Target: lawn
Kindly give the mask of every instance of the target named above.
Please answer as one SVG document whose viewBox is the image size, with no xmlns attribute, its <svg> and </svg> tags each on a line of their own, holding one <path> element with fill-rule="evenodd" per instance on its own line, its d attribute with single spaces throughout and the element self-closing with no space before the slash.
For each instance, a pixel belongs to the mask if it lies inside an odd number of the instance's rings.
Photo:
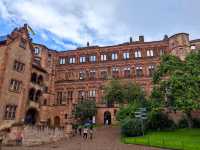
<svg viewBox="0 0 200 150">
<path fill-rule="evenodd" d="M 178 129 L 180 130 L 172 131 L 153 132 L 151 132 L 149 133 L 143 137 L 126 137 L 122 138 L 123 142 L 127 144 L 138 144 L 150 146 L 166 148 L 172 149 L 189 150 L 200 150 L 200 129 Z"/>
</svg>

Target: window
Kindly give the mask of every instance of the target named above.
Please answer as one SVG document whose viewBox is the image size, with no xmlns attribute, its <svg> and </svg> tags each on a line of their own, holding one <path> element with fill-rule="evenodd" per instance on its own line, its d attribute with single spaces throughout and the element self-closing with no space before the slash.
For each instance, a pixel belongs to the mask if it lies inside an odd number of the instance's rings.
<svg viewBox="0 0 200 150">
<path fill-rule="evenodd" d="M 140 50 L 136 50 L 135 53 L 135 58 L 141 58 L 142 56 L 141 55 L 141 51 Z"/>
<path fill-rule="evenodd" d="M 96 62 L 96 57 L 97 56 L 94 55 L 90 56 L 90 62 Z"/>
<path fill-rule="evenodd" d="M 40 48 L 39 47 L 35 47 L 34 50 L 35 55 L 39 55 L 40 53 Z"/>
<path fill-rule="evenodd" d="M 136 66 L 136 77 L 142 77 L 143 75 L 142 67 L 138 66 L 137 68 Z"/>
<path fill-rule="evenodd" d="M 22 38 L 21 39 L 19 45 L 21 48 L 25 49 L 26 47 L 26 40 Z"/>
<path fill-rule="evenodd" d="M 160 49 L 160 55 L 161 57 L 164 53 L 164 49 Z"/>
<path fill-rule="evenodd" d="M 129 52 L 125 52 L 124 54 L 123 52 L 123 57 L 125 60 L 129 59 Z"/>
<path fill-rule="evenodd" d="M 25 64 L 24 64 L 20 62 L 15 60 L 14 63 L 13 69 L 16 71 L 21 72 L 25 71 L 24 70 Z"/>
<path fill-rule="evenodd" d="M 16 111 L 17 107 L 17 105 L 6 105 L 4 113 L 4 119 L 7 120 L 14 120 L 15 118 Z"/>
<path fill-rule="evenodd" d="M 56 104 L 59 105 L 63 104 L 64 100 L 64 93 L 62 92 L 57 92 L 57 100 Z"/>
<path fill-rule="evenodd" d="M 79 74 L 79 78 L 80 80 L 84 80 L 85 78 L 85 72 L 84 71 L 80 71 Z"/>
<path fill-rule="evenodd" d="M 115 78 L 119 78 L 119 69 L 115 67 L 113 67 L 112 70 L 112 77 Z"/>
<path fill-rule="evenodd" d="M 51 54 L 48 54 L 48 62 L 51 62 L 52 57 Z"/>
<path fill-rule="evenodd" d="M 147 50 L 147 57 L 153 57 L 154 55 L 154 51 L 152 50 Z"/>
<path fill-rule="evenodd" d="M 125 69 L 124 67 L 124 77 L 126 78 L 130 78 L 131 76 L 130 67 L 126 67 Z"/>
<path fill-rule="evenodd" d="M 67 94 L 67 101 L 69 102 L 73 100 L 73 91 L 68 91 Z"/>
<path fill-rule="evenodd" d="M 75 57 L 70 57 L 69 59 L 69 63 L 72 64 L 76 63 L 75 62 Z"/>
<path fill-rule="evenodd" d="M 59 64 L 65 64 L 65 58 L 60 58 L 59 60 Z"/>
<path fill-rule="evenodd" d="M 103 54 L 101 54 L 101 61 L 106 61 L 107 59 L 107 55 Z"/>
<path fill-rule="evenodd" d="M 94 80 L 96 77 L 96 71 L 94 70 L 90 70 L 90 80 Z"/>
<path fill-rule="evenodd" d="M 85 91 L 82 90 L 78 92 L 78 100 L 80 101 L 85 99 Z"/>
<path fill-rule="evenodd" d="M 155 69 L 154 65 L 150 65 L 149 67 L 148 65 L 149 75 L 149 76 L 153 76 L 154 71 Z"/>
<path fill-rule="evenodd" d="M 9 88 L 10 90 L 15 92 L 19 92 L 21 87 L 22 82 L 14 79 L 11 79 Z"/>
<path fill-rule="evenodd" d="M 112 53 L 112 60 L 117 60 L 118 58 L 118 57 L 117 53 Z"/>
<path fill-rule="evenodd" d="M 101 79 L 106 80 L 107 78 L 107 71 L 101 71 Z"/>
<path fill-rule="evenodd" d="M 86 57 L 85 56 L 81 56 L 80 59 L 80 63 L 85 63 L 86 61 Z"/>
<path fill-rule="evenodd" d="M 89 93 L 89 97 L 94 97 L 92 98 L 96 97 L 96 91 L 94 90 L 90 90 Z"/>
</svg>

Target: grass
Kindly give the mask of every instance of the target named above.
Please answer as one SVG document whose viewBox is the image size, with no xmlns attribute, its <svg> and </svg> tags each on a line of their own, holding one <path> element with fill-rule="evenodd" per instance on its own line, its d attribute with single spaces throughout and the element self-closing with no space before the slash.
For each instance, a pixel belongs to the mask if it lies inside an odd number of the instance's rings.
<svg viewBox="0 0 200 150">
<path fill-rule="evenodd" d="M 149 132 L 148 134 L 143 137 L 123 137 L 122 139 L 124 143 L 129 144 L 139 144 L 149 146 L 166 148 L 184 150 L 200 150 L 200 129 L 177 129 L 179 130 L 171 131 L 153 132 Z"/>
</svg>

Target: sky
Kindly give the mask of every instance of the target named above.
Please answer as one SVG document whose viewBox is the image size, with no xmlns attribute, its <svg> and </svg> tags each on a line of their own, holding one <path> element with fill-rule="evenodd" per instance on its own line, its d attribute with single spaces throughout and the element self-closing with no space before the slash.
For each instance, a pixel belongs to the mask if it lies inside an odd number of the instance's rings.
<svg viewBox="0 0 200 150">
<path fill-rule="evenodd" d="M 97 45 L 101 46 L 117 44 L 129 41 L 130 36 L 134 40 L 138 40 L 138 35 L 144 35 L 146 41 L 159 40 L 163 39 L 164 35 L 166 34 L 170 36 L 176 33 L 185 32 L 190 34 L 190 39 L 200 38 L 200 14 L 199 12 L 200 0 L 0 0 L 0 36 L 2 35 L 9 34 L 15 27 L 19 27 L 26 23 L 33 29 L 36 34 L 32 36 L 33 42 L 43 44 L 51 49 L 60 50 L 72 50 L 78 47 L 85 47 L 88 40 L 91 45 Z"/>
</svg>

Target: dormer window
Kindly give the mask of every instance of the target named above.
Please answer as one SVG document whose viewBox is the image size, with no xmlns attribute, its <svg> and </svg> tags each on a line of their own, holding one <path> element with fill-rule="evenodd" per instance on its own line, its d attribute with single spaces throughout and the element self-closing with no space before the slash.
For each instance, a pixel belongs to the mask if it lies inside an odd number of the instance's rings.
<svg viewBox="0 0 200 150">
<path fill-rule="evenodd" d="M 70 57 L 69 59 L 69 63 L 72 64 L 76 63 L 75 62 L 75 57 Z"/>
<path fill-rule="evenodd" d="M 141 58 L 142 57 L 141 54 L 141 49 L 140 51 L 139 49 L 135 51 L 135 58 Z"/>
<path fill-rule="evenodd" d="M 59 60 L 59 64 L 65 64 L 65 58 L 60 58 Z"/>
<path fill-rule="evenodd" d="M 35 47 L 34 50 L 35 55 L 39 55 L 40 53 L 40 48 L 39 47 Z"/>
<path fill-rule="evenodd" d="M 147 50 L 147 57 L 153 57 L 154 55 L 154 51 L 152 50 Z"/>
<path fill-rule="evenodd" d="M 123 54 L 123 58 L 126 60 L 130 58 L 129 56 L 129 52 L 124 52 Z"/>
<path fill-rule="evenodd" d="M 94 55 L 90 56 L 90 62 L 96 62 L 96 57 L 97 56 Z"/>
<path fill-rule="evenodd" d="M 118 57 L 117 53 L 112 53 L 112 60 L 117 60 L 118 58 Z"/>
</svg>

